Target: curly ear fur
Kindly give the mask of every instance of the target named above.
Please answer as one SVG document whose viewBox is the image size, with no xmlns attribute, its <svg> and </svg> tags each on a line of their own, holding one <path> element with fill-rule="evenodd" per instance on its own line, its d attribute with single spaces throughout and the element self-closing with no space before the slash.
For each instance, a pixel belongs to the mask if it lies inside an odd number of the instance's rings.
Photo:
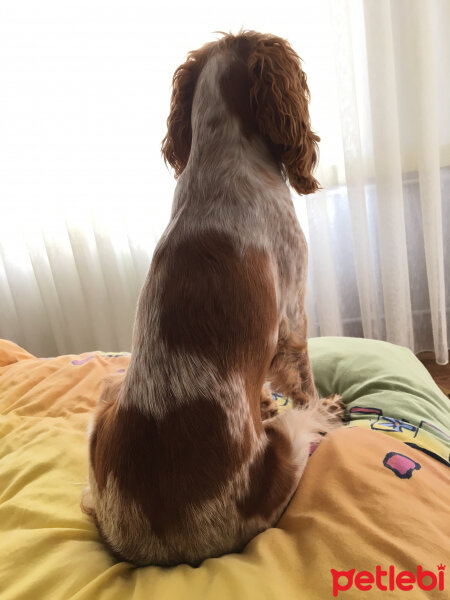
<svg viewBox="0 0 450 600">
<path fill-rule="evenodd" d="M 161 149 L 165 162 L 170 164 L 174 170 L 176 179 L 182 173 L 188 161 L 191 147 L 192 138 L 191 115 L 196 84 L 201 71 L 207 59 L 209 50 L 215 43 L 208 43 L 198 50 L 189 52 L 186 62 L 179 66 L 174 73 L 172 85 L 173 84 L 169 116 L 167 120 L 167 133 L 162 142 Z"/>
<path fill-rule="evenodd" d="M 308 194 L 317 190 L 320 186 L 312 174 L 318 160 L 318 143 L 320 139 L 311 129 L 308 107 L 310 96 L 305 73 L 302 71 L 300 59 L 288 42 L 278 37 L 269 35 L 262 35 L 257 39 L 254 49 L 249 58 L 249 69 L 251 80 L 251 100 L 261 134 L 268 140 L 283 173 L 295 190 L 300 194 Z"/>
</svg>

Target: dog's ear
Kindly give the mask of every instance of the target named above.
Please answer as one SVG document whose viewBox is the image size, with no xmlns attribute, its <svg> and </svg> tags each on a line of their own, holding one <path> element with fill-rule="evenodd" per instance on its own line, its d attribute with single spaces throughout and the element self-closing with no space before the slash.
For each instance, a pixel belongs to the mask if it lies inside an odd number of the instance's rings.
<svg viewBox="0 0 450 600">
<path fill-rule="evenodd" d="M 318 142 L 320 138 L 312 131 L 308 107 L 310 97 L 306 76 L 301 67 L 301 61 L 288 42 L 278 37 L 266 35 L 260 37 L 256 42 L 254 49 L 249 58 L 249 67 L 251 82 L 250 95 L 253 110 L 255 114 L 260 132 L 268 142 L 284 175 L 299 194 L 308 194 L 317 190 L 320 186 L 314 177 L 313 172 L 318 160 Z"/>
<path fill-rule="evenodd" d="M 196 84 L 200 73 L 206 60 L 206 46 L 198 50 L 190 52 L 186 61 L 176 69 L 173 78 L 173 84 L 169 116 L 167 120 L 167 133 L 162 142 L 161 150 L 165 161 L 173 167 L 176 178 L 182 173 L 188 161 L 191 147 L 192 137 L 191 114 Z"/>
</svg>

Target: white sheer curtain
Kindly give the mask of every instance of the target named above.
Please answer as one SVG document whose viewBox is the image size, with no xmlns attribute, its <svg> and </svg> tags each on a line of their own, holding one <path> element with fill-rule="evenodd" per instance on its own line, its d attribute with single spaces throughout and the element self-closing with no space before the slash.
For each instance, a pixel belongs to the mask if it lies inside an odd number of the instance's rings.
<svg viewBox="0 0 450 600">
<path fill-rule="evenodd" d="M 341 129 L 343 173 L 323 170 L 324 191 L 307 201 L 312 256 L 312 287 L 314 300 L 311 307 L 311 332 L 318 334 L 349 334 L 386 339 L 416 350 L 433 349 L 439 362 L 448 361 L 448 323 L 450 272 L 449 232 L 450 220 L 450 173 L 449 166 L 450 112 L 448 108 L 450 72 L 450 5 L 446 2 L 367 0 L 363 3 L 334 0 L 330 3 L 335 67 L 335 84 Z"/>
<path fill-rule="evenodd" d="M 236 0 L 226 5 L 202 2 L 176 3 L 154 9 L 145 2 L 4 2 L 0 9 L 0 337 L 10 338 L 40 356 L 97 349 L 129 350 L 136 300 L 156 241 L 167 222 L 174 183 L 158 155 L 168 109 L 171 75 L 188 51 L 213 38 L 212 31 L 250 28 L 287 37 L 303 59 L 312 94 L 312 123 L 322 138 L 318 177 L 324 188 L 312 197 L 293 199 L 310 244 L 310 284 L 307 302 L 311 335 L 352 335 L 385 339 L 417 350 L 434 349 L 438 362 L 447 362 L 449 341 L 450 261 L 450 5 L 447 0 L 320 0 L 271 3 L 240 3 Z"/>
<path fill-rule="evenodd" d="M 339 175 L 342 185 L 332 189 L 331 175 L 323 192 L 307 201 L 312 253 L 312 286 L 316 311 L 312 318 L 313 332 L 323 334 L 351 334 L 384 339 L 416 350 L 433 349 L 439 362 L 447 362 L 449 333 L 447 316 L 449 301 L 450 257 L 448 239 L 450 220 L 450 176 L 449 163 L 450 113 L 448 107 L 450 71 L 450 7 L 448 3 L 423 0 L 404 1 L 368 0 L 362 2 L 330 1 L 335 63 L 335 78 L 341 124 L 344 172 Z M 351 245 L 341 238 L 346 234 L 353 241 Z M 447 244 L 444 253 L 444 231 Z"/>
</svg>

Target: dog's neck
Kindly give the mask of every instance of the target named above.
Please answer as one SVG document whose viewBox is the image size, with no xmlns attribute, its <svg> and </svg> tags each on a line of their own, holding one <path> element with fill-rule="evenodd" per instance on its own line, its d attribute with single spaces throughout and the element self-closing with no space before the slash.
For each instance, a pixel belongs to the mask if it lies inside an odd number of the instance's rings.
<svg viewBox="0 0 450 600">
<path fill-rule="evenodd" d="M 258 132 L 255 120 L 250 109 L 249 82 L 246 66 L 229 50 L 210 57 L 203 69 L 198 80 L 193 102 L 192 115 L 192 145 L 186 173 L 200 175 L 205 180 L 217 181 L 219 175 L 227 175 L 229 181 L 245 167 L 244 163 L 254 162 L 265 165 L 273 163 L 269 152 Z"/>
</svg>

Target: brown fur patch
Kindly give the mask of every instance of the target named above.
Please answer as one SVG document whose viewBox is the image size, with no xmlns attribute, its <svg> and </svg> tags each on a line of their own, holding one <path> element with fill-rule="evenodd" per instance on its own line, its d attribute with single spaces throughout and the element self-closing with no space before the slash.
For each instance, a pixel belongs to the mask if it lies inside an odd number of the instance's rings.
<svg viewBox="0 0 450 600">
<path fill-rule="evenodd" d="M 240 441 L 231 436 L 228 429 L 226 412 L 219 405 L 205 398 L 196 398 L 175 409 L 159 421 L 132 408 L 105 409 L 98 418 L 91 444 L 91 458 L 96 480 L 100 493 L 104 490 L 109 474 L 113 475 L 123 498 L 137 502 L 149 520 L 153 530 L 160 537 L 174 529 L 179 530 L 186 526 L 187 510 L 219 495 L 223 486 L 247 458 L 250 449 L 249 430 Z"/>
<path fill-rule="evenodd" d="M 256 248 L 249 248 L 240 256 L 230 236 L 217 231 L 203 231 L 187 239 L 182 239 L 167 246 L 162 246 L 155 255 L 152 269 L 161 272 L 162 305 L 160 315 L 160 334 L 170 351 L 176 350 L 207 358 L 214 365 L 225 380 L 232 373 L 242 374 L 257 429 L 261 429 L 259 409 L 260 392 L 275 349 L 273 343 L 273 333 L 277 326 L 277 308 L 274 285 L 267 254 Z"/>
</svg>

